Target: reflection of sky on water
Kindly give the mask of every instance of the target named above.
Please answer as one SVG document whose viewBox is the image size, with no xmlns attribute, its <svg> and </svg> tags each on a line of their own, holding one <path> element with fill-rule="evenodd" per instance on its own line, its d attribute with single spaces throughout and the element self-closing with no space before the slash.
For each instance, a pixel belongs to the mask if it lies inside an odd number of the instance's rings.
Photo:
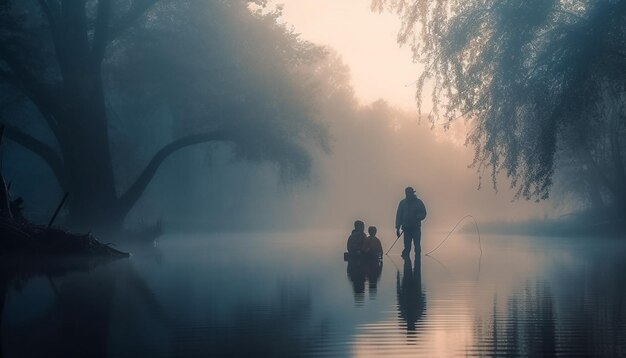
<svg viewBox="0 0 626 358">
<path fill-rule="evenodd" d="M 9 289 L 2 318 L 2 348 L 4 356 L 67 356 L 67 352 L 121 357 L 143 355 L 155 356 L 232 355 L 336 355 L 377 356 L 381 354 L 406 355 L 451 355 L 600 354 L 618 356 L 624 353 L 626 290 L 623 278 L 625 245 L 615 242 L 572 240 L 483 237 L 483 257 L 479 252 L 475 236 L 455 236 L 431 257 L 406 263 L 397 254 L 385 258 L 379 278 L 375 270 L 349 268 L 342 258 L 347 233 L 281 233 L 270 235 L 236 234 L 164 238 L 158 248 L 134 249 L 134 257 L 82 272 L 28 280 Z M 434 247 L 442 234 L 425 234 L 422 249 Z"/>
</svg>

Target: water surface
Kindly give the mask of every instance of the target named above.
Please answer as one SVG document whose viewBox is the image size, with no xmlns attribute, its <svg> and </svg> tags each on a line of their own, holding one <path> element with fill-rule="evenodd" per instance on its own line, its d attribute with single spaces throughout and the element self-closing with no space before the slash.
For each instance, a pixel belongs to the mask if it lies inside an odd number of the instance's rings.
<svg viewBox="0 0 626 358">
<path fill-rule="evenodd" d="M 39 357 L 102 356 L 111 357 L 306 356 L 537 356 L 626 356 L 626 285 L 624 281 L 626 245 L 618 240 L 508 237 L 483 236 L 480 249 L 475 235 L 455 235 L 430 257 L 403 261 L 396 246 L 381 266 L 342 261 L 346 232 L 291 232 L 269 234 L 223 234 L 167 235 L 154 247 L 135 247 L 132 258 L 70 272 L 43 274 L 33 277 L 4 277 L 5 291 L 1 330 L 1 352 L 4 357 Z M 445 235 L 427 232 L 423 238 L 423 251 L 434 247 Z M 391 244 L 393 232 L 388 238 L 381 234 L 384 248 Z"/>
</svg>

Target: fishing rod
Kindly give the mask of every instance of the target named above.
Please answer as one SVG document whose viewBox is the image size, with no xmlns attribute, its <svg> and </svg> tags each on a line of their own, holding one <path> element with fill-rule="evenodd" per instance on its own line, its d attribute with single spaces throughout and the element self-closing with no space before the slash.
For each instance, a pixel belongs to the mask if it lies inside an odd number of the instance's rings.
<svg viewBox="0 0 626 358">
<path fill-rule="evenodd" d="M 483 249 L 482 251 L 481 237 L 478 225 L 476 219 L 471 215 L 469 214 L 464 216 L 456 223 L 452 229 L 436 247 L 423 255 L 428 256 L 437 250 L 448 240 L 451 235 L 464 220 L 468 218 L 471 218 L 477 231 L 479 248 L 482 258 Z M 404 230 L 400 234 L 386 253 L 387 256 L 400 237 L 404 234 Z"/>
<path fill-rule="evenodd" d="M 477 232 L 478 238 L 478 242 L 481 255 L 482 257 L 483 250 L 482 252 L 481 237 L 479 229 L 477 222 L 473 216 L 468 214 L 463 217 L 456 223 L 452 229 L 442 241 L 432 250 L 426 253 L 425 256 L 428 256 L 434 252 L 442 246 L 447 240 L 459 225 L 462 222 L 467 218 L 471 218 L 473 221 Z"/>
<path fill-rule="evenodd" d="M 397 238 L 392 245 L 388 250 L 385 255 L 387 256 L 388 254 L 396 243 L 397 243 L 398 239 L 404 234 L 404 231 L 401 231 L 399 235 L 398 234 Z"/>
</svg>

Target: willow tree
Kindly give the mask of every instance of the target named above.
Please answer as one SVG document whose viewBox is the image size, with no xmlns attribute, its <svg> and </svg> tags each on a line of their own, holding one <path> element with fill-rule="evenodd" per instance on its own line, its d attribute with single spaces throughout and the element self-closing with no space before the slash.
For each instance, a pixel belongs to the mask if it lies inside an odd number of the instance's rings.
<svg viewBox="0 0 626 358">
<path fill-rule="evenodd" d="M 63 190 L 70 192 L 69 211 L 71 223 L 79 227 L 96 230 L 117 230 L 122 226 L 125 217 L 140 197 L 162 163 L 173 153 L 190 145 L 218 141 L 231 143 L 241 158 L 278 163 L 286 174 L 305 175 L 309 167 L 307 143 L 324 144 L 325 130 L 312 119 L 310 104 L 304 100 L 307 89 L 304 83 L 290 79 L 290 73 L 302 63 L 313 61 L 322 51 L 301 40 L 289 30 L 277 24 L 278 11 L 251 11 L 254 5 L 264 7 L 264 1 L 242 1 L 70 0 L 4 1 L 0 2 L 0 91 L 13 96 L 11 105 L 3 105 L 0 113 L 7 126 L 6 137 L 43 159 L 51 169 Z M 125 115 L 124 121 L 148 121 L 159 127 L 160 121 L 145 115 L 169 116 L 176 127 L 171 143 L 164 143 L 125 186 L 119 178 L 132 173 L 115 173 L 111 133 L 112 113 Z M 46 127 L 45 133 L 30 130 L 21 116 L 31 108 L 32 116 Z M 136 133 L 133 143 L 141 143 L 143 133 Z M 267 81 L 255 80 L 264 76 Z"/>
<path fill-rule="evenodd" d="M 624 147 L 620 138 L 624 133 L 624 105 L 606 115 L 607 96 L 614 102 L 621 99 L 626 89 L 626 1 L 582 0 L 535 0 L 525 1 L 503 0 L 439 0 L 373 0 L 372 7 L 376 11 L 394 10 L 403 21 L 397 41 L 412 45 L 414 59 L 423 64 L 424 70 L 418 77 L 417 92 L 419 99 L 429 90 L 435 107 L 430 120 L 448 123 L 462 117 L 473 125 L 466 141 L 475 147 L 475 164 L 480 174 L 489 169 L 494 185 L 497 172 L 504 171 L 518 189 L 518 197 L 543 199 L 548 197 L 553 181 L 556 153 L 565 147 L 596 169 L 599 178 L 621 209 L 626 203 L 626 179 L 622 157 Z M 598 149 L 599 142 L 610 142 L 607 165 L 602 166 Z"/>
</svg>

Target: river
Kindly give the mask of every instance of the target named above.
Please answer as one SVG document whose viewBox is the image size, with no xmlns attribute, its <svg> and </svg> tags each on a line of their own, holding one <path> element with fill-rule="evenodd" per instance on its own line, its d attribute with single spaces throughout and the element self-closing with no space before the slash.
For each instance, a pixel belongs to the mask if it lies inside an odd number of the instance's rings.
<svg viewBox="0 0 626 358">
<path fill-rule="evenodd" d="M 400 356 L 626 356 L 626 242 L 613 239 L 501 236 L 485 235 L 479 240 L 475 234 L 455 234 L 432 255 L 405 261 L 399 256 L 400 242 L 381 265 L 343 262 L 343 253 L 348 232 L 299 232 L 165 235 L 155 246 L 131 247 L 133 257 L 69 272 L 52 272 L 31 277 L 8 277 L 1 319 L 1 352 L 3 357 L 154 357 L 353 356 L 357 357 Z M 446 235 L 434 232 L 423 234 L 422 246 L 424 253 L 437 245 Z M 380 230 L 380 236 L 385 250 L 393 243 L 393 230 Z"/>
</svg>

